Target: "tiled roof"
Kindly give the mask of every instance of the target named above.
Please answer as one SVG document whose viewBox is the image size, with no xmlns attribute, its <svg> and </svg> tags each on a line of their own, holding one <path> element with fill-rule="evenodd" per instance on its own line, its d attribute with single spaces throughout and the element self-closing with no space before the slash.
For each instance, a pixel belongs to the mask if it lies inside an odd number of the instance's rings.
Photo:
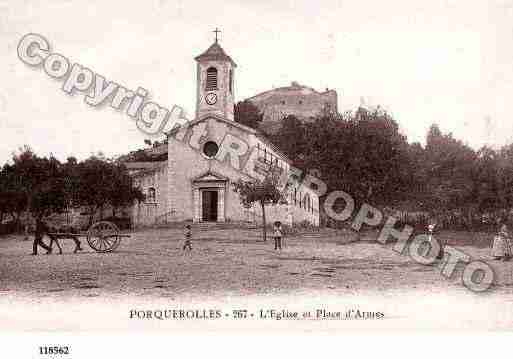
<svg viewBox="0 0 513 359">
<path fill-rule="evenodd" d="M 227 55 L 218 42 L 214 42 L 207 50 L 195 58 L 196 61 L 211 60 L 221 60 L 230 61 L 235 67 L 236 65 L 234 61 L 233 61 L 231 57 Z"/>
</svg>

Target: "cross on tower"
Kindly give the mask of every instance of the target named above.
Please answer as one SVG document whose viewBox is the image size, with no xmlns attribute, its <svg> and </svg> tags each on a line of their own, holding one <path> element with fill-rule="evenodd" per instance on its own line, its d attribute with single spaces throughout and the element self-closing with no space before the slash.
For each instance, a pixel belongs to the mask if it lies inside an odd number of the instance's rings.
<svg viewBox="0 0 513 359">
<path fill-rule="evenodd" d="M 213 31 L 215 34 L 215 41 L 217 44 L 218 40 L 218 33 L 222 32 L 216 27 L 217 28 Z"/>
</svg>

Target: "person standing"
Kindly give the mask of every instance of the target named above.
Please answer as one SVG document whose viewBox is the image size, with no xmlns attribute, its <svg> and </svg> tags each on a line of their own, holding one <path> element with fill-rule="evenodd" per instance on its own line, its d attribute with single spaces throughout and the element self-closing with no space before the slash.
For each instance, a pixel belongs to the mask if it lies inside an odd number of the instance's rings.
<svg viewBox="0 0 513 359">
<path fill-rule="evenodd" d="M 507 261 L 511 256 L 511 248 L 510 244 L 509 233 L 506 224 L 502 224 L 497 234 L 494 238 L 492 246 L 492 256 L 497 260 L 501 260 Z"/>
<path fill-rule="evenodd" d="M 430 243 L 434 243 L 436 241 L 439 245 L 439 251 L 437 254 L 436 259 L 443 259 L 444 252 L 443 248 L 443 244 L 439 241 L 437 241 L 434 237 L 434 232 L 436 225 L 437 224 L 432 223 L 428 225 L 428 238 Z"/>
<path fill-rule="evenodd" d="M 32 255 L 37 255 L 38 253 L 38 246 L 40 246 L 46 250 L 48 252 L 45 254 L 50 254 L 52 251 L 51 247 L 46 245 L 42 240 L 43 236 L 47 233 L 48 233 L 48 228 L 41 218 L 37 218 L 36 221 L 36 226 L 35 230 Z"/>
<path fill-rule="evenodd" d="M 192 251 L 192 234 L 191 227 L 190 225 L 186 225 L 185 230 L 185 243 L 184 241 L 183 251 L 187 250 Z"/>
<path fill-rule="evenodd" d="M 277 221 L 275 222 L 274 223 L 274 234 L 275 250 L 282 250 L 282 233 L 281 222 Z"/>
</svg>

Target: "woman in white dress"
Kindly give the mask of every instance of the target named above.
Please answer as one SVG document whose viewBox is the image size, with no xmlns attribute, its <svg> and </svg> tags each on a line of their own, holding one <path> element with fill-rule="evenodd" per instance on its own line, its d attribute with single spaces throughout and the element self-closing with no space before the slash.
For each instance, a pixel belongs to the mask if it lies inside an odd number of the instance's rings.
<svg viewBox="0 0 513 359">
<path fill-rule="evenodd" d="M 500 228 L 499 232 L 494 238 L 492 249 L 492 256 L 497 260 L 508 260 L 511 256 L 511 248 L 509 235 L 507 227 L 504 223 Z"/>
</svg>

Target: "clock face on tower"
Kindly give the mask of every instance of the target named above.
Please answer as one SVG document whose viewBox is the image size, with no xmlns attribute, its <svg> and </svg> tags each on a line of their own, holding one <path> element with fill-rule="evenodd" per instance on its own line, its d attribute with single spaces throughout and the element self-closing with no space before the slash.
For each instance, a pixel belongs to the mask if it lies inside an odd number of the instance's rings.
<svg viewBox="0 0 513 359">
<path fill-rule="evenodd" d="M 214 105 L 217 101 L 217 95 L 214 93 L 208 93 L 205 97 L 205 99 L 206 103 L 210 105 Z"/>
</svg>

